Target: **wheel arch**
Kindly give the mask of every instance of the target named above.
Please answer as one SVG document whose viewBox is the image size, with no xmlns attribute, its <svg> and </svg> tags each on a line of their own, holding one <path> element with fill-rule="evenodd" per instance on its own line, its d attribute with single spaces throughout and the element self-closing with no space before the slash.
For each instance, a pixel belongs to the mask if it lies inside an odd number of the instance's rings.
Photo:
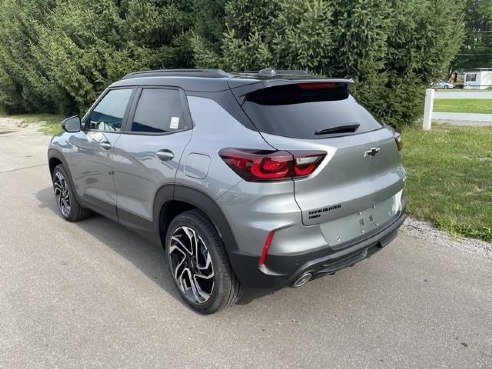
<svg viewBox="0 0 492 369">
<path fill-rule="evenodd" d="M 56 157 L 53 157 L 49 159 L 49 170 L 51 175 L 53 175 L 54 170 L 57 165 L 62 164 L 63 164 L 61 160 L 60 159 Z"/>
<path fill-rule="evenodd" d="M 184 211 L 193 209 L 197 209 L 203 213 L 211 222 L 219 234 L 223 241 L 226 251 L 229 256 L 231 251 L 236 251 L 238 247 L 230 225 L 222 211 L 213 199 L 202 191 L 183 185 L 169 185 L 161 188 L 156 195 L 154 203 L 154 217 L 158 233 L 163 246 L 164 246 L 167 229 L 171 221 L 176 216 Z"/>
<path fill-rule="evenodd" d="M 54 170 L 57 165 L 62 164 L 67 170 L 67 167 L 65 159 L 62 153 L 55 149 L 52 148 L 48 150 L 48 161 L 50 174 L 52 175 Z"/>
<path fill-rule="evenodd" d="M 63 154 L 63 153 L 56 149 L 52 148 L 51 147 L 48 151 L 48 155 L 49 169 L 51 174 L 58 163 L 59 164 L 63 164 L 66 170 L 68 166 L 65 158 Z"/>
<path fill-rule="evenodd" d="M 64 156 L 60 151 L 52 148 L 48 150 L 48 161 L 50 174 L 51 178 L 54 170 L 57 165 L 62 164 L 64 168 L 67 173 L 69 178 L 68 178 L 71 184 L 74 189 L 76 188 L 72 177 L 70 169 Z M 78 197 L 78 193 L 74 194 Z"/>
</svg>

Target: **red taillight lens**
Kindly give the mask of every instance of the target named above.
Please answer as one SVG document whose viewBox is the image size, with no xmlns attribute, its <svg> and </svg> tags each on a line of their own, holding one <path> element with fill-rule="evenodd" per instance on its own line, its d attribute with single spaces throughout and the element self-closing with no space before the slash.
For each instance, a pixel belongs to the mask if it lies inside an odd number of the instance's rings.
<svg viewBox="0 0 492 369">
<path fill-rule="evenodd" d="M 306 176 L 311 174 L 317 168 L 321 161 L 327 154 L 323 152 L 296 151 L 292 152 L 294 159 L 294 175 L 298 177 Z"/>
<path fill-rule="evenodd" d="M 248 181 L 257 181 L 280 180 L 294 178 L 304 177 L 313 173 L 326 155 L 326 152 L 320 151 L 268 151 L 258 150 L 236 149 L 227 148 L 220 151 L 219 154 L 224 161 L 239 175 L 244 179 Z"/>
<path fill-rule="evenodd" d="M 255 177 L 259 179 L 278 179 L 285 178 L 289 176 L 289 164 L 292 159 L 288 154 L 286 155 L 280 155 L 262 158 L 253 161 L 251 168 L 251 173 Z"/>
<path fill-rule="evenodd" d="M 395 130 L 393 136 L 397 145 L 398 151 L 401 151 L 403 147 L 403 145 L 402 136 L 400 132 Z"/>
<path fill-rule="evenodd" d="M 296 176 L 304 176 L 308 175 L 312 173 L 316 167 L 316 165 L 314 164 L 308 164 L 310 165 L 295 166 L 294 169 Z"/>
</svg>

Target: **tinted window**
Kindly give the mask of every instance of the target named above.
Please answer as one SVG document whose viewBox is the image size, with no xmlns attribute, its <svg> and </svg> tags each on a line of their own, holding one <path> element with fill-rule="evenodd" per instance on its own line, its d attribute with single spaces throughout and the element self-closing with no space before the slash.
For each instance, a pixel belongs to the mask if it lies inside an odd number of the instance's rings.
<svg viewBox="0 0 492 369">
<path fill-rule="evenodd" d="M 301 88 L 297 85 L 288 85 L 263 89 L 252 93 L 247 96 L 243 108 L 257 128 L 262 132 L 281 136 L 297 138 L 323 138 L 330 137 L 330 134 L 319 134 L 319 132 L 342 126 L 352 127 L 353 132 L 337 132 L 331 134 L 357 134 L 381 128 L 381 124 L 376 121 L 374 117 L 349 94 L 345 85 L 333 88 Z M 353 126 L 358 127 L 354 131 Z"/>
<path fill-rule="evenodd" d="M 132 93 L 132 89 L 118 89 L 116 90 L 112 90 L 107 93 L 90 114 L 89 129 L 92 129 L 106 131 L 120 131 L 127 106 Z"/>
<path fill-rule="evenodd" d="M 132 125 L 131 130 L 135 132 L 162 133 L 176 131 L 184 128 L 181 99 L 179 90 L 165 89 L 143 89 L 137 107 Z"/>
</svg>

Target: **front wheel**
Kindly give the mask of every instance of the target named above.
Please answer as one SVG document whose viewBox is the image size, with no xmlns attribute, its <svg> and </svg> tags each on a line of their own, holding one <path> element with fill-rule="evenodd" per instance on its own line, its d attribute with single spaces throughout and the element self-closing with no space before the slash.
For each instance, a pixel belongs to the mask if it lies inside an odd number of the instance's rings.
<svg viewBox="0 0 492 369">
<path fill-rule="evenodd" d="M 192 210 L 179 214 L 171 223 L 167 231 L 165 248 L 170 272 L 181 295 L 186 303 L 199 313 L 210 314 L 235 303 L 239 298 L 241 291 L 240 285 L 231 269 L 230 264 L 221 239 L 211 222 L 204 214 L 197 210 Z"/>
<path fill-rule="evenodd" d="M 58 164 L 53 171 L 52 178 L 55 198 L 58 209 L 60 213 L 66 220 L 74 222 L 84 219 L 90 216 L 90 211 L 79 204 L 75 196 L 75 193 L 68 178 L 68 176 L 62 164 Z"/>
</svg>

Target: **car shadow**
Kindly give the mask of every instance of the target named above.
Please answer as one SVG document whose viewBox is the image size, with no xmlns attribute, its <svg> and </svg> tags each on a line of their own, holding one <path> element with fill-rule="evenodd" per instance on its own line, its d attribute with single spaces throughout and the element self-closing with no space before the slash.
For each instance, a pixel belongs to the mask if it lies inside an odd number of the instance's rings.
<svg viewBox="0 0 492 369">
<path fill-rule="evenodd" d="M 182 300 L 167 269 L 164 251 L 160 246 L 151 242 L 121 225 L 94 212 L 91 217 L 82 221 L 76 223 L 76 225 L 86 232 L 93 236 L 129 261 L 149 278 L 162 288 L 166 292 L 178 300 L 185 306 L 188 307 Z M 36 193 L 36 198 L 40 202 L 39 206 L 51 210 L 56 216 L 61 217 L 55 203 L 52 187 L 48 187 Z M 246 289 L 237 304 L 241 305 L 245 305 L 250 303 L 254 300 L 274 293 L 274 291 L 259 289 Z"/>
<path fill-rule="evenodd" d="M 165 255 L 161 247 L 150 242 L 149 241 L 119 224 L 96 213 L 93 213 L 91 217 L 75 224 L 86 232 L 93 236 L 129 261 L 147 276 L 157 284 L 166 292 L 176 298 L 181 302 L 181 299 L 167 270 Z M 56 216 L 61 217 L 56 206 L 52 189 L 49 187 L 37 192 L 36 197 L 40 203 L 39 206 L 50 209 Z"/>
</svg>

